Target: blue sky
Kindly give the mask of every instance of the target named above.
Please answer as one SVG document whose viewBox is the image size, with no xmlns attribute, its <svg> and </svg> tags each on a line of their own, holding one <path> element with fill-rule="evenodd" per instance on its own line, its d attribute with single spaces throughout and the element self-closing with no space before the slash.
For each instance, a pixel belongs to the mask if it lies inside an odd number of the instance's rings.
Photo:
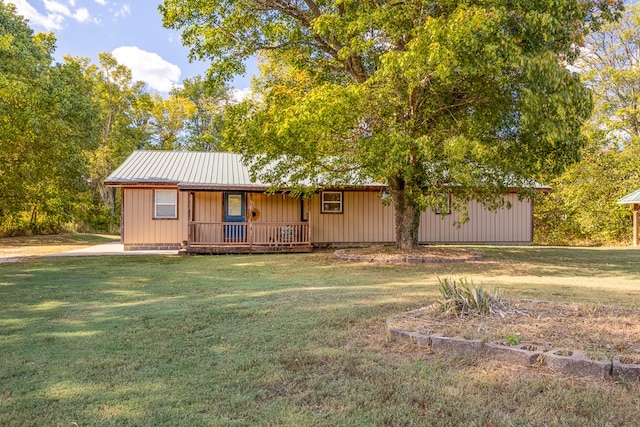
<svg viewBox="0 0 640 427">
<path fill-rule="evenodd" d="M 208 65 L 202 62 L 188 63 L 188 49 L 182 45 L 179 32 L 164 28 L 157 7 L 162 0 L 131 0 L 127 1 L 97 0 L 5 0 L 6 3 L 12 3 L 16 6 L 18 13 L 27 19 L 32 29 L 37 32 L 53 32 L 58 40 L 56 54 L 59 60 L 66 54 L 91 58 L 92 62 L 97 63 L 97 55 L 101 52 L 112 52 L 120 64 L 126 65 L 132 69 L 134 79 L 146 81 L 150 91 L 166 94 L 173 85 L 179 84 L 186 78 L 205 74 Z M 239 76 L 230 85 L 241 90 L 249 88 L 251 74 L 255 72 L 255 65 L 250 65 L 250 69 L 245 77 Z"/>
</svg>

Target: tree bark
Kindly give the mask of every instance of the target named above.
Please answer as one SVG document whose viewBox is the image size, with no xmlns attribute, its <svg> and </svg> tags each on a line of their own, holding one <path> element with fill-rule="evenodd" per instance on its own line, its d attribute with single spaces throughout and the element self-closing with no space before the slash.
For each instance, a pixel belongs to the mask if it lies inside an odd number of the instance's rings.
<svg viewBox="0 0 640 427">
<path fill-rule="evenodd" d="M 410 199 L 405 180 L 397 176 L 389 179 L 389 189 L 392 195 L 395 215 L 396 229 L 396 248 L 404 250 L 417 248 L 419 240 L 418 232 L 420 223 L 420 211 L 415 204 Z"/>
</svg>

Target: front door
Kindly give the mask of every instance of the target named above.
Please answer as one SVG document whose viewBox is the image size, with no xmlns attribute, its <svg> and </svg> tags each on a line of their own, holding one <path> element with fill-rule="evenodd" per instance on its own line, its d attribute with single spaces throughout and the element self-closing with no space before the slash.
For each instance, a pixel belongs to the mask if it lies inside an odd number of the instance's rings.
<svg viewBox="0 0 640 427">
<path fill-rule="evenodd" d="M 244 241 L 245 237 L 246 205 L 245 193 L 224 193 L 224 223 L 240 223 L 238 224 L 225 224 L 225 240 L 230 241 Z"/>
</svg>

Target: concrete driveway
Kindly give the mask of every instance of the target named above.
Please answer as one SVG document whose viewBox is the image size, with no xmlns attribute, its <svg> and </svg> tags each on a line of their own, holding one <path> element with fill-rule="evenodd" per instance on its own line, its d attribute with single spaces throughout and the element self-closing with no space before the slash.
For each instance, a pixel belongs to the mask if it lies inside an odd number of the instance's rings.
<svg viewBox="0 0 640 427">
<path fill-rule="evenodd" d="M 87 256 L 112 256 L 117 255 L 121 256 L 146 255 L 178 255 L 178 250 L 151 250 L 129 251 L 124 251 L 124 245 L 118 242 L 110 242 L 102 244 L 62 252 L 45 254 L 38 254 L 19 252 L 21 253 L 6 253 L 0 254 L 0 264 L 18 262 L 29 259 L 38 258 L 70 257 Z"/>
<path fill-rule="evenodd" d="M 73 250 L 44 256 L 48 257 L 85 256 L 130 255 L 178 255 L 178 250 L 148 250 L 124 251 L 124 244 L 117 242 L 111 242 Z"/>
</svg>

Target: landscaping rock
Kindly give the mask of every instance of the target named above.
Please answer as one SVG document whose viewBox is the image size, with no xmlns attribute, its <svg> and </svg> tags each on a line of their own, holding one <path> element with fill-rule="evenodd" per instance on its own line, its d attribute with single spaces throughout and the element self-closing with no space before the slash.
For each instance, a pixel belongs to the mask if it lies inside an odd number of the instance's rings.
<svg viewBox="0 0 640 427">
<path fill-rule="evenodd" d="M 555 372 L 578 377 L 588 377 L 607 380 L 613 380 L 625 382 L 640 381 L 640 364 L 625 364 L 618 361 L 598 360 L 587 359 L 581 351 L 556 349 L 548 351 L 537 345 L 527 344 L 515 346 L 506 346 L 495 343 L 485 343 L 478 339 L 469 340 L 465 339 L 423 334 L 394 327 L 394 318 L 387 320 L 387 331 L 400 342 L 412 343 L 452 355 L 467 357 L 474 357 L 481 356 L 516 365 L 525 366 L 546 366 Z"/>
<path fill-rule="evenodd" d="M 457 354 L 465 356 L 477 357 L 484 343 L 480 340 L 468 340 L 460 338 L 454 338 L 438 336 L 431 336 L 431 348 L 435 351 L 444 351 L 450 354 Z"/>
<path fill-rule="evenodd" d="M 523 348 L 525 346 L 505 346 L 494 343 L 486 343 L 483 348 L 483 354 L 486 356 L 496 360 L 523 366 L 531 366 L 536 364 L 539 360 L 540 355 L 542 355 L 542 351 L 533 351 Z"/>
<path fill-rule="evenodd" d="M 388 332 L 400 342 L 414 343 L 423 346 L 431 346 L 431 340 L 429 336 L 413 332 L 400 329 L 395 329 L 391 328 Z"/>
<path fill-rule="evenodd" d="M 577 351 L 569 351 L 565 350 L 561 351 L 553 350 L 548 352 L 544 353 L 544 362 L 547 367 L 556 372 L 579 377 L 590 377 L 604 379 L 611 379 L 612 363 L 609 361 L 601 361 L 586 359 L 582 353 Z"/>
<path fill-rule="evenodd" d="M 611 378 L 617 381 L 627 382 L 634 381 L 640 381 L 640 365 L 634 364 L 624 364 L 617 361 L 614 361 L 612 365 Z"/>
</svg>

